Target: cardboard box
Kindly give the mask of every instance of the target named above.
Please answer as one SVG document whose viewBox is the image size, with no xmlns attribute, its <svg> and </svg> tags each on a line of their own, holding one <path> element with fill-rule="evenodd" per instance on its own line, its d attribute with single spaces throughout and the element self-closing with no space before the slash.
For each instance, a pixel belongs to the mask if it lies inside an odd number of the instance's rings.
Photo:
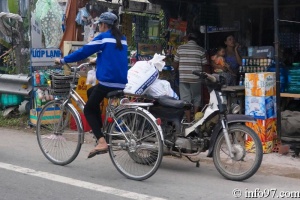
<svg viewBox="0 0 300 200">
<path fill-rule="evenodd" d="M 269 118 L 271 119 L 261 120 L 256 120 L 256 123 L 254 123 L 246 122 L 246 126 L 247 126 L 254 130 L 258 135 L 261 141 L 264 142 L 273 141 L 276 137 L 276 118 Z"/>
<path fill-rule="evenodd" d="M 91 87 L 93 86 L 91 85 L 86 85 L 86 77 L 80 77 L 78 81 L 78 83 L 75 91 L 77 92 L 82 99 L 86 102 L 87 102 L 87 90 Z M 82 110 L 77 106 L 76 102 L 72 99 L 72 103 L 75 107 L 78 110 L 76 111 L 82 112 Z"/>
<path fill-rule="evenodd" d="M 254 130 L 259 137 L 263 147 L 263 153 L 270 153 L 273 151 L 274 143 L 274 138 L 275 140 L 277 135 L 276 128 L 276 118 L 270 118 L 272 119 L 261 120 L 257 120 L 257 122 L 255 123 L 246 122 L 246 126 L 247 126 Z M 254 152 L 254 148 L 255 149 L 253 146 L 254 144 L 251 138 L 246 138 L 246 150 L 249 152 Z"/>
<path fill-rule="evenodd" d="M 42 120 L 42 124 L 51 124 L 58 123 L 61 116 L 61 110 L 60 112 L 59 108 L 48 108 L 43 115 Z M 37 124 L 38 117 L 40 113 L 41 109 L 42 108 L 39 108 L 35 109 L 31 109 L 30 112 L 30 122 L 35 125 Z"/>
<path fill-rule="evenodd" d="M 275 96 L 276 94 L 276 77 L 274 72 L 263 72 L 259 73 L 246 73 L 245 76 L 245 96 Z"/>
<path fill-rule="evenodd" d="M 274 142 L 272 141 L 268 141 L 270 142 L 262 142 L 263 152 L 264 154 L 271 153 L 273 152 L 274 144 Z M 246 141 L 245 143 L 246 151 L 249 153 L 255 153 L 255 151 L 254 142 L 252 141 Z"/>
<path fill-rule="evenodd" d="M 276 116 L 276 96 L 268 96 L 262 97 L 250 96 L 246 96 L 245 99 L 245 114 L 248 115 L 252 116 L 256 119 L 264 119 L 275 118 Z"/>
</svg>

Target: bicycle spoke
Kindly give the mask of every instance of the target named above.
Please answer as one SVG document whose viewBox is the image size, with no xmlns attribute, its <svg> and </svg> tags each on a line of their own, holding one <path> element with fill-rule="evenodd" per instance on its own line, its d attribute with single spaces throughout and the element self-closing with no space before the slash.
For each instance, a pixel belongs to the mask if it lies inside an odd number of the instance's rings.
<svg viewBox="0 0 300 200">
<path fill-rule="evenodd" d="M 139 112 L 134 109 L 128 109 L 127 112 L 125 108 L 124 111 L 120 114 L 116 116 L 116 121 L 119 125 L 118 127 L 114 123 L 108 133 L 117 133 L 122 132 L 122 136 L 109 135 L 110 144 L 115 144 L 110 147 L 110 155 L 114 164 L 121 173 L 127 177 L 132 179 L 139 180 L 143 180 L 153 175 L 157 169 L 161 161 L 162 155 L 162 142 L 160 138 L 159 132 L 156 127 L 154 122 L 147 118 L 145 113 Z M 126 140 L 124 137 L 128 136 Z"/>
</svg>

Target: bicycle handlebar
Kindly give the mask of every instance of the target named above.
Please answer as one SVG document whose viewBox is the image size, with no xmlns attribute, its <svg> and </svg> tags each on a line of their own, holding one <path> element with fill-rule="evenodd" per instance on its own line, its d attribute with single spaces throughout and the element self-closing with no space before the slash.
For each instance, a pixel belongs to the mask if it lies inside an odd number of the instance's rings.
<svg viewBox="0 0 300 200">
<path fill-rule="evenodd" d="M 66 64 L 69 68 L 69 70 L 70 68 L 72 72 L 72 68 L 74 71 L 76 68 L 76 71 L 81 69 L 83 67 L 87 65 L 90 65 L 90 63 L 83 63 L 78 66 L 76 67 L 71 67 L 70 65 Z"/>
<path fill-rule="evenodd" d="M 206 79 L 214 83 L 217 82 L 216 76 L 215 78 L 213 75 L 212 75 L 205 72 L 202 72 L 197 70 L 192 72 L 193 74 L 198 76 L 202 79 Z"/>
</svg>

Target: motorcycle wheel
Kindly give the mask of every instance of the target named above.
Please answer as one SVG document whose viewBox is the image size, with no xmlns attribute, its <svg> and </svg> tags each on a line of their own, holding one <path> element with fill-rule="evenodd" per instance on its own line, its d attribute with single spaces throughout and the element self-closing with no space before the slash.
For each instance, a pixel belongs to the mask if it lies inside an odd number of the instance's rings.
<svg viewBox="0 0 300 200">
<path fill-rule="evenodd" d="M 213 158 L 214 164 L 217 169 L 221 175 L 230 180 L 238 181 L 242 181 L 247 179 L 254 175 L 260 167 L 263 157 L 262 144 L 257 134 L 253 130 L 246 126 L 241 124 L 236 124 L 229 127 L 228 133 L 230 141 L 235 152 L 233 158 L 230 157 L 228 149 L 225 140 L 224 134 L 221 132 L 218 136 L 214 147 L 213 154 Z"/>
</svg>

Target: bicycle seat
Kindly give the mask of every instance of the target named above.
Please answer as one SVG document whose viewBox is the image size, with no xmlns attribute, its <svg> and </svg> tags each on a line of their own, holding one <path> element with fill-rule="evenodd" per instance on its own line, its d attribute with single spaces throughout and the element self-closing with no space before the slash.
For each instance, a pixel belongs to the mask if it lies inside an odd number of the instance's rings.
<svg viewBox="0 0 300 200">
<path fill-rule="evenodd" d="M 190 109 L 192 105 L 189 102 L 181 100 L 177 100 L 167 96 L 161 96 L 157 98 L 157 102 L 161 105 L 167 107 L 177 108 L 181 108 Z"/>
<path fill-rule="evenodd" d="M 110 92 L 109 92 L 106 97 L 106 98 L 110 99 L 108 98 L 118 98 L 124 96 L 124 94 L 123 90 L 118 90 Z"/>
</svg>

